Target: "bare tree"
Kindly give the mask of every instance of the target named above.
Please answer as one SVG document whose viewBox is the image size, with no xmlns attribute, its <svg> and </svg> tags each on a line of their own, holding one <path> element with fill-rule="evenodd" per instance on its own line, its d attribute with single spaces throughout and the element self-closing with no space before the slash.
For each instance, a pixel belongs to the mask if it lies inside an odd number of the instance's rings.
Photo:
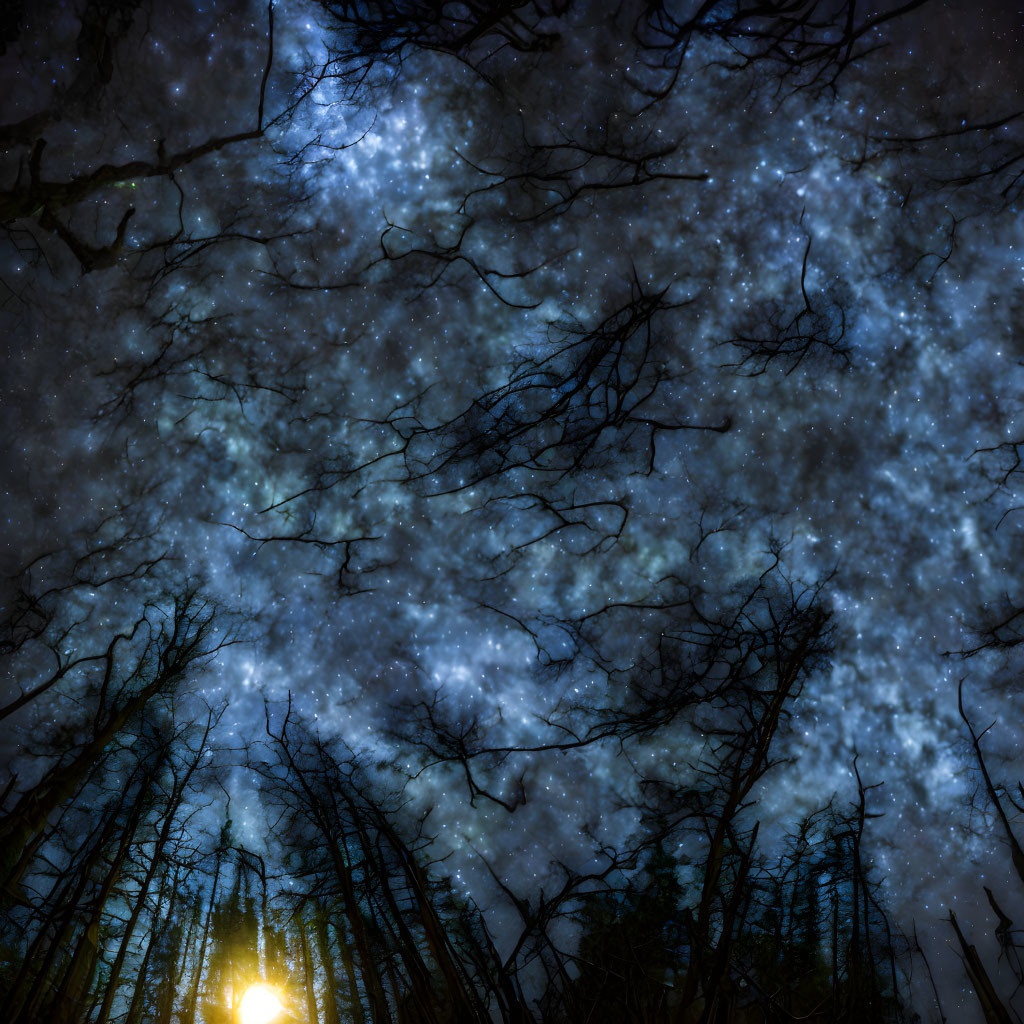
<svg viewBox="0 0 1024 1024">
<path fill-rule="evenodd" d="M 191 583 L 169 599 L 169 607 L 146 606 L 129 632 L 115 634 L 98 662 L 99 670 L 87 690 L 89 714 L 85 720 L 69 726 L 66 742 L 38 781 L 16 795 L 13 802 L 0 817 L 0 836 L 3 853 L 0 859 L 0 877 L 7 900 L 16 896 L 17 884 L 27 868 L 26 855 L 31 851 L 32 841 L 42 833 L 51 815 L 70 799 L 94 765 L 105 756 L 112 743 L 153 701 L 172 695 L 188 676 L 221 649 L 237 640 L 230 632 L 218 632 L 215 607 Z"/>
<path fill-rule="evenodd" d="M 133 247 L 128 244 L 128 228 L 137 208 L 121 200 L 116 191 L 153 180 L 170 183 L 170 212 L 177 208 L 181 228 L 162 241 L 164 245 L 193 247 L 202 242 L 186 235 L 177 202 L 186 196 L 176 178 L 184 169 L 211 156 L 259 140 L 288 121 L 321 80 L 312 71 L 293 96 L 272 113 L 267 109 L 268 87 L 274 63 L 274 4 L 268 4 L 266 54 L 250 127 L 225 134 L 213 134 L 201 141 L 168 146 L 164 135 L 169 131 L 181 131 L 177 125 L 150 126 L 153 152 L 124 160 L 116 147 L 105 159 L 82 146 L 85 152 L 62 154 L 61 163 L 74 169 L 60 171 L 56 178 L 47 177 L 44 158 L 48 143 L 46 135 L 64 120 L 89 120 L 101 114 L 104 92 L 113 79 L 116 49 L 133 28 L 138 4 L 109 5 L 89 2 L 83 14 L 77 44 L 79 53 L 88 55 L 69 85 L 56 90 L 50 106 L 0 128 L 0 138 L 20 154 L 15 181 L 0 190 L 0 221 L 17 243 L 19 237 L 34 239 L 33 224 L 59 237 L 85 273 L 114 266 Z M 95 221 L 109 204 L 122 209 L 110 238 L 89 238 L 78 224 L 89 210 Z M 81 135 L 88 140 L 93 133 L 86 131 Z"/>
<path fill-rule="evenodd" d="M 396 435 L 397 445 L 388 455 L 401 455 L 408 479 L 426 482 L 435 494 L 457 491 L 518 470 L 557 479 L 635 452 L 639 472 L 653 472 L 659 432 L 690 431 L 724 432 L 731 426 L 728 417 L 718 424 L 703 424 L 661 412 L 660 389 L 679 378 L 664 368 L 666 342 L 659 335 L 660 314 L 681 307 L 669 299 L 665 290 L 650 293 L 634 278 L 629 300 L 592 328 L 569 320 L 551 326 L 548 345 L 538 355 L 523 353 L 513 365 L 507 383 L 482 394 L 458 414 L 446 420 L 425 424 L 415 401 L 395 409 L 381 424 Z"/>
<path fill-rule="evenodd" d="M 949 921 L 957 940 L 965 973 L 973 989 L 987 1024 L 1006 1024 L 1020 1018 L 1020 1002 L 1024 988 L 1024 943 L 1021 932 L 1003 910 L 999 900 L 1007 901 L 1003 893 L 998 898 L 990 887 L 982 886 L 996 920 L 994 932 L 1000 952 L 998 964 L 988 965 L 965 933 L 955 913 L 950 910 Z M 964 680 L 960 680 L 958 691 L 958 710 L 969 737 L 974 760 L 981 778 L 981 804 L 992 816 L 991 830 L 997 840 L 1008 848 L 1013 871 L 1019 886 L 1024 886 L 1024 847 L 1018 834 L 1020 818 L 1024 813 L 1024 785 L 1017 783 L 1017 797 L 991 774 L 981 741 L 996 723 L 990 725 L 979 733 L 974 728 L 964 700 Z M 1005 963 L 1012 987 L 1006 992 L 1005 974 L 1000 979 L 998 967 Z"/>
<path fill-rule="evenodd" d="M 489 61 L 506 50 L 518 53 L 542 52 L 551 48 L 558 39 L 558 18 L 571 8 L 573 0 L 507 0 L 497 3 L 480 2 L 452 3 L 441 0 L 421 0 L 398 7 L 387 3 L 375 2 L 321 0 L 320 4 L 337 34 L 334 57 L 347 79 L 362 84 L 384 69 L 394 73 L 409 56 L 419 51 L 433 51 L 455 56 L 485 75 Z"/>
<path fill-rule="evenodd" d="M 770 301 L 755 307 L 748 313 L 735 334 L 722 344 L 731 346 L 738 351 L 737 359 L 722 365 L 744 376 L 760 376 L 776 366 L 785 377 L 802 366 L 806 369 L 823 365 L 845 370 L 851 366 L 851 348 L 846 340 L 847 324 L 845 300 L 838 298 L 834 288 L 823 289 L 813 296 L 808 292 L 807 273 L 813 237 L 808 234 L 800 272 L 801 307 L 794 312 L 777 301 Z"/>
<path fill-rule="evenodd" d="M 660 0 L 646 3 L 636 22 L 636 35 L 645 55 L 645 65 L 655 75 L 650 83 L 641 83 L 643 90 L 653 97 L 664 96 L 677 86 L 683 61 L 701 40 L 717 43 L 721 50 L 710 49 L 712 61 L 730 70 L 755 68 L 780 92 L 800 89 L 835 90 L 839 79 L 850 66 L 884 45 L 880 32 L 888 23 L 904 17 L 927 4 L 927 0 L 912 0 L 859 15 L 856 7 L 840 0 L 742 0 L 738 4 L 714 0 L 682 7 Z"/>
</svg>

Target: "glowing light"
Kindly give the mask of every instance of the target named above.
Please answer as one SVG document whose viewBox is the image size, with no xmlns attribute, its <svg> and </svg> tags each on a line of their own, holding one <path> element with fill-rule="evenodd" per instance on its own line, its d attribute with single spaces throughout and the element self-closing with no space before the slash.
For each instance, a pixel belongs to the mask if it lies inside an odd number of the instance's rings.
<svg viewBox="0 0 1024 1024">
<path fill-rule="evenodd" d="M 239 1005 L 238 1012 L 240 1024 L 270 1024 L 285 1010 L 276 992 L 271 986 L 263 984 L 255 984 L 246 990 Z"/>
</svg>

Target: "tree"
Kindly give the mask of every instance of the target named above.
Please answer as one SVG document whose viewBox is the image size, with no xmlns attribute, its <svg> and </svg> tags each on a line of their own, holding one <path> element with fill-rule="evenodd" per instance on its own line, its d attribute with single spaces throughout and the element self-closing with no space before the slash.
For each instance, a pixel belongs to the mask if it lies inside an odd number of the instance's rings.
<svg viewBox="0 0 1024 1024">
<path fill-rule="evenodd" d="M 291 852 L 312 880 L 317 900 L 330 896 L 344 918 L 335 928 L 352 936 L 357 971 L 362 980 L 359 1002 L 365 999 L 372 1022 L 389 1020 L 389 1002 L 394 1004 L 401 1019 L 431 1021 L 484 1019 L 483 1003 L 459 962 L 448 933 L 433 903 L 434 888 L 419 860 L 418 847 L 423 847 L 422 820 L 410 842 L 391 821 L 387 806 L 374 800 L 350 751 L 341 761 L 331 747 L 293 719 L 290 703 L 275 733 L 268 713 L 268 733 L 282 761 L 263 770 L 268 782 L 268 796 L 285 802 L 283 809 L 295 834 L 305 841 Z M 392 809 L 402 806 L 390 798 Z"/>
<path fill-rule="evenodd" d="M 756 0 L 744 0 L 737 4 L 711 0 L 693 7 L 657 0 L 646 5 L 636 24 L 637 38 L 647 54 L 646 65 L 657 74 L 656 85 L 648 87 L 654 96 L 664 95 L 677 85 L 683 60 L 701 38 L 719 44 L 717 59 L 725 68 L 736 71 L 752 67 L 761 71 L 777 89 L 835 90 L 839 79 L 850 66 L 881 46 L 878 29 L 926 5 L 927 0 L 890 5 L 859 19 L 856 9 L 835 0 L 802 0 L 761 3 Z"/>
<path fill-rule="evenodd" d="M 677 864 L 660 841 L 655 844 L 644 867 L 621 892 L 612 892 L 587 901 L 579 911 L 581 933 L 577 950 L 570 959 L 579 972 L 545 1012 L 546 1020 L 609 1022 L 626 1020 L 651 1022 L 668 1019 L 673 999 L 673 982 L 684 948 L 680 909 L 686 897 L 676 873 Z"/>
<path fill-rule="evenodd" d="M 34 842 L 41 835 L 51 815 L 71 798 L 97 763 L 103 759 L 121 732 L 160 698 L 170 697 L 189 674 L 222 648 L 236 641 L 229 632 L 218 632 L 215 607 L 189 583 L 180 592 L 169 597 L 168 606 L 147 606 L 136 620 L 130 632 L 113 635 L 100 662 L 101 671 L 89 687 L 91 715 L 72 732 L 57 757 L 35 784 L 21 792 L 0 818 L 0 879 L 6 899 L 16 898 L 18 883 L 28 866 Z M 120 647 L 128 649 L 122 658 Z"/>
<path fill-rule="evenodd" d="M 504 50 L 525 53 L 549 50 L 559 37 L 552 20 L 572 7 L 572 0 L 510 0 L 495 4 L 474 0 L 467 4 L 415 0 L 398 6 L 375 1 L 337 2 L 322 0 L 320 5 L 329 16 L 338 38 L 333 56 L 347 78 L 361 84 L 369 80 L 382 68 L 394 74 L 411 53 L 418 51 L 435 51 L 457 57 L 486 75 L 487 63 Z"/>
<path fill-rule="evenodd" d="M 737 359 L 723 365 L 744 376 L 760 376 L 776 366 L 784 376 L 788 376 L 801 366 L 832 365 L 845 370 L 851 366 L 851 349 L 845 341 L 847 327 L 845 304 L 837 299 L 835 288 L 824 289 L 812 300 L 807 288 L 807 271 L 813 238 L 808 235 L 800 272 L 800 285 L 803 307 L 793 313 L 777 302 L 770 301 L 751 310 L 746 323 L 725 343 L 738 350 Z"/>
<path fill-rule="evenodd" d="M 950 909 L 949 922 L 957 940 L 964 972 L 975 994 L 986 1024 L 1003 1024 L 1019 1017 L 1018 1003 L 1024 988 L 1024 963 L 1021 958 L 1022 945 L 1019 933 L 1003 909 L 1000 900 L 1006 901 L 1006 895 L 997 896 L 989 886 L 983 886 L 990 907 L 996 919 L 994 931 L 999 950 L 999 964 L 1006 964 L 1012 986 L 1007 995 L 1005 983 L 998 977 L 998 965 L 988 965 L 965 933 L 955 913 Z M 1014 820 L 1024 812 L 1024 806 L 1012 796 L 1006 786 L 995 780 L 990 772 L 981 742 L 991 725 L 980 733 L 976 732 L 964 702 L 964 680 L 960 680 L 958 691 L 958 709 L 968 734 L 976 766 L 982 780 L 981 803 L 991 815 L 991 827 L 995 838 L 1009 849 L 1011 864 L 1018 883 L 1024 887 L 1024 852 Z M 1024 789 L 1018 784 L 1021 800 L 1024 801 Z"/>
<path fill-rule="evenodd" d="M 225 134 L 213 133 L 200 142 L 183 142 L 168 149 L 166 134 L 181 132 L 181 126 L 172 122 L 159 127 L 151 124 L 153 152 L 126 160 L 120 157 L 126 141 L 102 139 L 101 127 L 109 116 L 107 102 L 115 76 L 115 53 L 131 33 L 139 33 L 137 2 L 111 6 L 90 1 L 82 17 L 77 42 L 76 72 L 69 83 L 56 85 L 47 106 L 0 128 L 0 140 L 21 153 L 17 181 L 0 191 L 0 222 L 14 240 L 24 236 L 34 245 L 40 244 L 32 225 L 58 236 L 79 264 L 83 274 L 112 267 L 136 246 L 128 244 L 127 230 L 137 208 L 122 201 L 115 203 L 122 210 L 110 241 L 90 238 L 78 225 L 90 211 L 94 219 L 108 220 L 103 207 L 117 196 L 115 189 L 134 189 L 152 180 L 172 186 L 163 192 L 163 203 L 177 209 L 180 228 L 159 241 L 162 246 L 205 248 L 211 240 L 194 239 L 180 217 L 186 194 L 177 178 L 187 167 L 212 155 L 262 139 L 288 120 L 318 84 L 315 73 L 274 115 L 267 110 L 268 87 L 274 62 L 274 4 L 267 5 L 267 51 L 250 127 Z M 43 156 L 48 147 L 47 133 L 62 136 L 59 127 L 64 121 L 79 122 L 78 139 L 64 140 L 63 168 L 54 179 L 47 176 Z M 100 133 L 99 154 L 94 144 L 96 133 Z M 159 239 L 159 225 L 153 233 Z"/>
<path fill-rule="evenodd" d="M 569 321 L 552 325 L 548 352 L 539 357 L 525 355 L 513 366 L 507 383 L 476 398 L 470 406 L 446 422 L 425 426 L 413 408 L 402 407 L 392 412 L 384 423 L 399 437 L 400 451 L 409 479 L 431 481 L 439 492 L 464 489 L 518 470 L 560 479 L 636 449 L 641 467 L 652 473 L 656 457 L 656 438 L 660 431 L 699 430 L 721 432 L 730 429 L 728 418 L 719 424 L 704 425 L 658 414 L 658 389 L 669 383 L 661 361 L 656 326 L 660 313 L 677 308 L 664 291 L 648 294 L 634 278 L 629 301 L 592 328 Z"/>
</svg>

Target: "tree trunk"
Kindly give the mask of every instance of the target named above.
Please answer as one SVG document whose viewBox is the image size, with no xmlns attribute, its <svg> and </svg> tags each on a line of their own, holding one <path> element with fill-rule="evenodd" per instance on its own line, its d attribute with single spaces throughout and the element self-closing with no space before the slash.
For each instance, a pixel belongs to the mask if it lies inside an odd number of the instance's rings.
<svg viewBox="0 0 1024 1024">
<path fill-rule="evenodd" d="M 308 1024 L 319 1024 L 319 1015 L 316 998 L 314 972 L 306 932 L 306 922 L 300 915 L 297 919 L 301 957 L 303 966 L 303 973 L 307 1010 Z M 330 964 L 325 969 L 330 972 Z"/>
</svg>

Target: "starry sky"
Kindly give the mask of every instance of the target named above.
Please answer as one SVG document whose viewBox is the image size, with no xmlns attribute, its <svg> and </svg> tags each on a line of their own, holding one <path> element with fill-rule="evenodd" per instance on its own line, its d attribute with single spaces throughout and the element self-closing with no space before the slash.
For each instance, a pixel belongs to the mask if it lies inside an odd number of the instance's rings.
<svg viewBox="0 0 1024 1024">
<path fill-rule="evenodd" d="M 207 695 L 231 700 L 221 726 L 227 746 L 261 733 L 264 701 L 286 698 L 373 761 L 415 773 L 414 799 L 436 805 L 437 842 L 456 881 L 487 905 L 489 881 L 481 857 L 523 891 L 543 883 L 553 858 L 586 863 L 584 828 L 614 844 L 636 827 L 631 772 L 612 744 L 480 763 L 482 781 L 517 809 L 470 797 L 458 770 L 427 765 L 402 733 L 409 705 L 439 697 L 439 713 L 476 719 L 492 745 L 531 746 L 552 738 L 544 719 L 575 694 L 611 685 L 595 662 L 628 664 L 639 641 L 665 626 L 656 609 L 682 580 L 721 594 L 779 563 L 792 580 L 821 581 L 836 624 L 833 663 L 808 681 L 780 747 L 790 760 L 766 777 L 758 803 L 769 837 L 832 796 L 851 799 L 853 758 L 874 789 L 870 848 L 898 923 L 917 932 L 950 976 L 948 998 L 970 1020 L 943 916 L 953 906 L 986 950 L 993 941 L 979 875 L 1006 888 L 1009 862 L 971 796 L 977 785 L 956 704 L 959 680 L 1001 779 L 1018 778 L 1021 692 L 1015 651 L 957 657 L 1007 602 L 1020 601 L 1021 512 L 1012 452 L 983 452 L 1024 436 L 1024 231 L 1020 211 L 1024 119 L 984 128 L 1022 109 L 1024 20 L 1013 4 L 930 3 L 865 35 L 864 54 L 834 82 L 811 83 L 699 32 L 673 69 L 658 68 L 629 31 L 633 7 L 590 2 L 542 23 L 559 33 L 545 50 L 525 53 L 485 38 L 469 59 L 412 46 L 361 73 L 323 5 L 278 0 L 270 72 L 266 6 L 207 1 L 143 6 L 118 25 L 109 81 L 98 81 L 82 42 L 80 2 L 27 8 L 0 61 L 4 126 L 52 109 L 39 176 L 57 182 L 252 131 L 266 71 L 264 130 L 150 176 L 129 173 L 56 211 L 63 230 L 95 249 L 109 246 L 128 207 L 135 209 L 114 258 L 88 269 L 60 231 L 27 214 L 7 223 L 2 243 L 4 572 L 48 552 L 36 573 L 60 573 L 96 536 L 124 550 L 167 553 L 158 573 L 196 576 L 237 619 L 248 642 L 226 649 L 201 679 Z M 654 310 L 620 353 L 634 415 L 567 454 L 540 423 L 504 463 L 472 447 L 494 416 L 528 421 L 538 396 L 501 390 L 564 365 L 567 346 L 650 299 Z M 761 365 L 741 344 L 771 323 L 811 327 L 826 345 Z M 75 637 L 97 616 L 129 615 L 134 582 L 85 594 Z M 636 763 L 684 763 L 696 739 L 683 728 L 632 748 Z M 3 189 L 27 179 L 30 150 L 6 132 Z M 258 802 L 241 771 L 232 781 L 254 843 L 262 830 Z M 4 740 L 12 765 L 27 733 L 50 706 L 29 713 Z M 576 411 L 580 424 L 609 397 L 597 388 Z M 20 666 L 11 687 L 30 685 L 32 666 Z M 585 641 L 564 626 L 583 620 Z"/>
</svg>

